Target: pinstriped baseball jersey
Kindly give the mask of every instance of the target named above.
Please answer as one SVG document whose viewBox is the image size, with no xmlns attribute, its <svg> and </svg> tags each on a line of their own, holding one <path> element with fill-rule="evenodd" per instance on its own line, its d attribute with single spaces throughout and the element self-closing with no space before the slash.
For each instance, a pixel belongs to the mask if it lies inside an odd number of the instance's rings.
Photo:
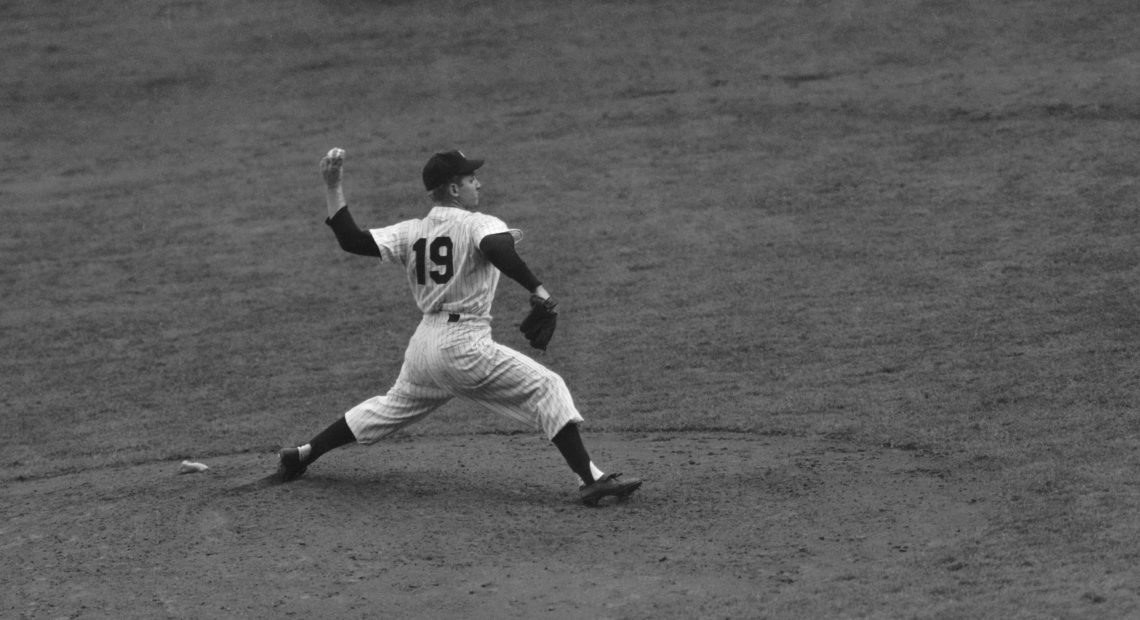
<svg viewBox="0 0 1140 620">
<path fill-rule="evenodd" d="M 537 427 L 551 439 L 567 424 L 583 421 L 561 376 L 531 358 L 492 339 L 490 309 L 501 272 L 482 255 L 478 245 L 485 235 L 510 232 L 517 241 L 523 235 L 495 217 L 458 208 L 434 206 L 424 219 L 410 220 L 370 231 L 385 261 L 403 264 L 414 299 L 425 316 L 409 342 L 399 377 L 386 394 L 363 401 L 344 415 L 357 442 L 368 445 L 426 416 L 456 396 L 476 403 L 494 412 Z"/>
<path fill-rule="evenodd" d="M 403 264 L 413 297 L 423 313 L 453 313 L 490 319 L 490 312 L 500 273 L 478 250 L 478 244 L 486 235 L 509 232 L 519 241 L 523 235 L 520 230 L 510 229 L 498 217 L 453 207 L 434 206 L 424 219 L 407 220 L 391 226 L 370 230 L 384 260 Z"/>
</svg>

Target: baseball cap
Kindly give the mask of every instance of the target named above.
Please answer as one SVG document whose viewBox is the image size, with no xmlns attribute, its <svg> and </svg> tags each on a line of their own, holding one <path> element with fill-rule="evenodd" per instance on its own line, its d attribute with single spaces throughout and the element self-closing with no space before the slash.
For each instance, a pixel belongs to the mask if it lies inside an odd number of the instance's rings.
<svg viewBox="0 0 1140 620">
<path fill-rule="evenodd" d="M 429 160 L 423 170 L 422 175 L 425 189 L 429 191 L 445 183 L 453 177 L 471 174 L 484 164 L 484 159 L 469 159 L 459 150 L 450 151 L 435 153 Z"/>
</svg>

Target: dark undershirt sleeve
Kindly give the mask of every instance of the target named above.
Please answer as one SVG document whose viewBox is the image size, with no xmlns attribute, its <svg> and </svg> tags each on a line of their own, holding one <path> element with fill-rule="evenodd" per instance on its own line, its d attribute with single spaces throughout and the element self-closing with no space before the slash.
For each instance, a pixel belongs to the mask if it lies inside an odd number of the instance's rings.
<svg viewBox="0 0 1140 620">
<path fill-rule="evenodd" d="M 509 233 L 498 233 L 485 236 L 480 242 L 479 248 L 491 263 L 503 273 L 520 284 L 529 291 L 532 292 L 542 284 L 517 253 L 513 236 Z"/>
<path fill-rule="evenodd" d="M 326 219 L 326 224 L 332 229 L 341 248 L 345 251 L 353 254 L 376 257 L 381 257 L 381 253 L 372 236 L 369 232 L 360 228 L 355 222 L 346 205 L 331 218 Z"/>
</svg>

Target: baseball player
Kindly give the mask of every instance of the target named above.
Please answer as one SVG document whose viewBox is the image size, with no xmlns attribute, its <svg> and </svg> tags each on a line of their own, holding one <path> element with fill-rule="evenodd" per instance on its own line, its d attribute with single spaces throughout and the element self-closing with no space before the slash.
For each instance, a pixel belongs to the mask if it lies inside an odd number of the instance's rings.
<svg viewBox="0 0 1140 620">
<path fill-rule="evenodd" d="M 542 429 L 580 480 L 579 497 L 584 504 L 595 505 L 604 497 L 624 498 L 640 487 L 642 481 L 616 473 L 604 474 L 592 461 L 578 432 L 582 419 L 561 376 L 529 357 L 491 339 L 491 307 L 501 272 L 529 290 L 531 310 L 520 326 L 532 347 L 545 350 L 557 324 L 557 303 L 516 252 L 515 243 L 523 235 L 496 217 L 476 212 L 481 184 L 474 174 L 484 161 L 469 158 L 457 150 L 433 154 L 423 169 L 421 178 L 434 204 L 425 217 L 370 230 L 359 228 L 348 209 L 342 185 L 344 150 L 335 147 L 319 162 L 325 185 L 329 225 L 343 251 L 372 257 L 403 266 L 412 296 L 424 316 L 407 346 L 400 374 L 388 392 L 358 404 L 302 446 L 283 449 L 279 454 L 277 477 L 284 483 L 300 477 L 312 463 L 328 451 L 350 443 L 371 444 L 425 417 L 456 396 L 472 401 L 488 409 Z"/>
</svg>

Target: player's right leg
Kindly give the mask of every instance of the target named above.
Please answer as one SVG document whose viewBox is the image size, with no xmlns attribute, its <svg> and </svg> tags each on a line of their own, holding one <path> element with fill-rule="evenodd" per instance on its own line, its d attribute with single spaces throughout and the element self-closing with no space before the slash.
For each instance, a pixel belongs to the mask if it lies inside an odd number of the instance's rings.
<svg viewBox="0 0 1140 620">
<path fill-rule="evenodd" d="M 330 450 L 353 443 L 365 445 L 372 444 L 425 417 L 452 398 L 450 394 L 436 387 L 411 383 L 403 372 L 394 386 L 384 395 L 373 397 L 357 405 L 314 437 L 309 443 L 296 447 L 283 449 L 280 453 L 277 475 L 280 481 L 288 482 L 301 476 L 315 460 Z"/>
<path fill-rule="evenodd" d="M 323 430 L 308 443 L 298 447 L 286 448 L 280 451 L 277 475 L 281 482 L 289 482 L 301 476 L 307 469 L 308 465 L 325 453 L 339 447 L 355 442 L 356 438 L 349 427 L 343 415 Z"/>
<path fill-rule="evenodd" d="M 368 445 L 381 440 L 395 432 L 422 419 L 453 398 L 452 395 L 436 387 L 402 385 L 398 384 L 386 394 L 369 399 L 350 409 L 345 415 L 345 421 L 359 444 Z"/>
</svg>

